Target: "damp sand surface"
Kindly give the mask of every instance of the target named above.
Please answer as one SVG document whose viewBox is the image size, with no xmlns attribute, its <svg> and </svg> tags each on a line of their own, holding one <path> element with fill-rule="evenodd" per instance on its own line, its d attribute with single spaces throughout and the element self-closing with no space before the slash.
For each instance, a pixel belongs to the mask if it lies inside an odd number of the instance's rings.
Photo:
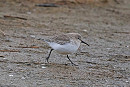
<svg viewBox="0 0 130 87">
<path fill-rule="evenodd" d="M 120 3 L 112 3 L 107 5 L 99 4 L 101 5 L 96 4 L 88 5 L 90 4 L 84 5 L 73 4 L 67 5 L 61 5 L 57 7 L 39 7 L 35 6 L 35 3 L 27 1 L 25 3 L 19 0 L 1 0 L 0 3 L 0 87 L 130 87 L 130 4 L 129 0 L 114 0 Z M 69 55 L 71 60 L 79 66 L 72 66 L 68 59 L 67 59 L 65 55 L 61 55 L 54 51 L 50 57 L 48 65 L 45 59 L 48 55 L 50 48 L 46 43 L 42 41 L 36 39 L 43 38 L 47 38 L 47 37 L 62 33 L 68 33 L 73 32 L 79 33 L 83 36 L 83 40 L 87 42 L 91 46 L 87 46 L 82 43 L 80 49 L 76 54 Z"/>
</svg>

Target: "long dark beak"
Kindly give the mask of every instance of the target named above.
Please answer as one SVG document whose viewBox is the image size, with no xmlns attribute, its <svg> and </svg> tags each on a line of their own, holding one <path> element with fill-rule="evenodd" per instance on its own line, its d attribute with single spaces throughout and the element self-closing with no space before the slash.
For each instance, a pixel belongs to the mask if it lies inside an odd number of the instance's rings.
<svg viewBox="0 0 130 87">
<path fill-rule="evenodd" d="M 80 38 L 81 43 L 83 43 L 89 46 L 89 44 L 88 44 L 82 40 Z"/>
</svg>

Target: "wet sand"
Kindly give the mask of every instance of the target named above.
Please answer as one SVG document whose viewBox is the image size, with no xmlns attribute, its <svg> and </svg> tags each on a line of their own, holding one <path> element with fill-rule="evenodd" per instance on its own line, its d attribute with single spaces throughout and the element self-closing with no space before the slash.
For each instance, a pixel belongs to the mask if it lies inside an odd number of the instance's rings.
<svg viewBox="0 0 130 87">
<path fill-rule="evenodd" d="M 87 4 L 88 5 L 61 5 L 58 7 L 36 7 L 34 2 L 29 2 L 27 1 L 24 3 L 19 0 L 14 0 L 10 1 L 0 0 L 0 30 L 3 30 L 0 33 L 0 87 L 129 87 L 130 85 L 130 4 L 129 0 L 116 0 L 120 3 L 111 3 L 103 5 L 103 4 L 91 5 Z M 69 55 L 71 59 L 74 63 L 78 64 L 78 66 L 72 66 L 68 59 L 67 59 L 65 55 L 61 55 L 55 52 L 53 52 L 49 60 L 51 64 L 47 64 L 45 58 L 47 57 L 50 47 L 44 42 L 36 39 L 41 38 L 45 38 L 56 34 L 63 33 L 67 33 L 70 32 L 78 32 L 83 36 L 83 40 L 87 42 L 90 46 L 89 47 L 81 43 L 80 51 L 76 54 Z"/>
</svg>

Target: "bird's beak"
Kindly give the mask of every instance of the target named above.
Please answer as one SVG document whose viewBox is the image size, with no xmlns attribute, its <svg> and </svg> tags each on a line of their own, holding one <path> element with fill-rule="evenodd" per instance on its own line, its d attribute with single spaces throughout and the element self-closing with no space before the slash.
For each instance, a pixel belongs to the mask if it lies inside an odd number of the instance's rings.
<svg viewBox="0 0 130 87">
<path fill-rule="evenodd" d="M 80 38 L 81 43 L 83 43 L 89 46 L 89 44 L 88 44 L 82 40 Z"/>
</svg>

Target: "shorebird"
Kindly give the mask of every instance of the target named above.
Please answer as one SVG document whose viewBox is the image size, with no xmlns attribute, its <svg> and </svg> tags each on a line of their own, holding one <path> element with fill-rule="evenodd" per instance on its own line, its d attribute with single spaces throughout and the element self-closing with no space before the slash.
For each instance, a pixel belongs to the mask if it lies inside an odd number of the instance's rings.
<svg viewBox="0 0 130 87">
<path fill-rule="evenodd" d="M 46 59 L 49 64 L 49 61 L 48 61 L 53 50 L 54 50 L 61 54 L 66 55 L 67 55 L 67 57 L 72 64 L 75 65 L 77 65 L 73 63 L 70 59 L 68 55 L 69 54 L 71 54 L 76 53 L 76 52 L 78 49 L 80 45 L 80 43 L 83 43 L 89 46 L 89 44 L 88 44 L 81 39 L 81 35 L 77 33 L 69 33 L 65 34 L 62 34 L 54 36 L 48 39 L 44 40 L 51 48 L 51 49 L 47 58 Z"/>
</svg>

